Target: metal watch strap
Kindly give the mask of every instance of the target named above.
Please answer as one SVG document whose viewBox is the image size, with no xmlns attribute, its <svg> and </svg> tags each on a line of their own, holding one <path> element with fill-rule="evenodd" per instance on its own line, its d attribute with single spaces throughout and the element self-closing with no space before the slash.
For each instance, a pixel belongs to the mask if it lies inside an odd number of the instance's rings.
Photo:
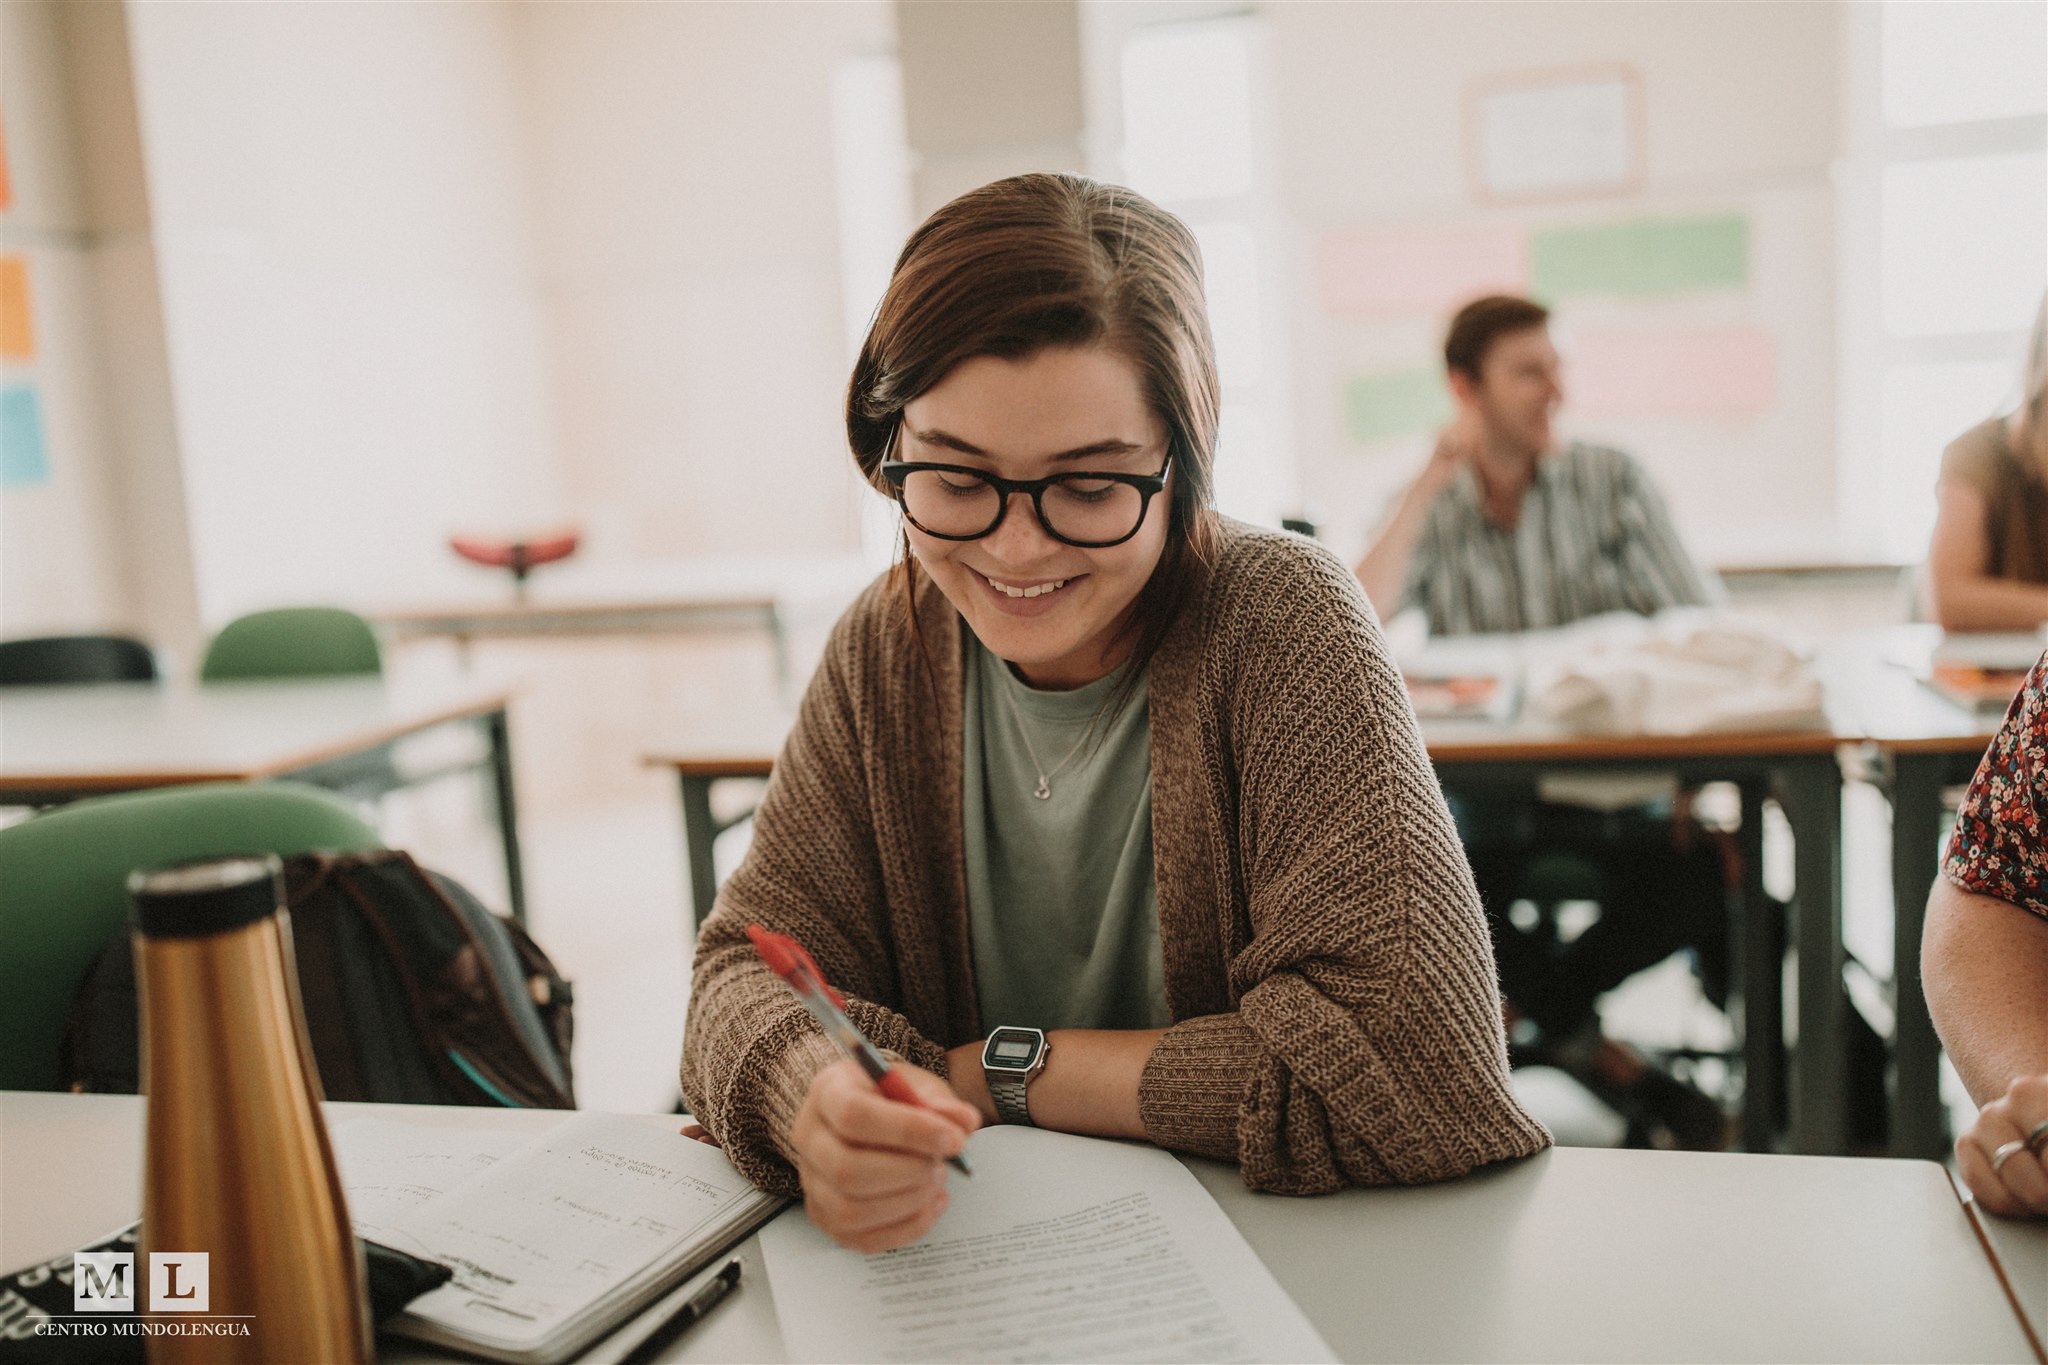
<svg viewBox="0 0 2048 1365">
<path fill-rule="evenodd" d="M 1027 1090 L 1030 1075 L 990 1071 L 985 1073 L 996 1110 L 1003 1123 L 1034 1126 L 1028 1111 Z"/>
</svg>

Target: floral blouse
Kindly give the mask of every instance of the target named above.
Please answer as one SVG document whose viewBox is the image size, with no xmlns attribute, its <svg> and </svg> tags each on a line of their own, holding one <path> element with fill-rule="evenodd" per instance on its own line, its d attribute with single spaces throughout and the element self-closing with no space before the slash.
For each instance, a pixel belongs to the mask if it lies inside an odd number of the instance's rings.
<svg viewBox="0 0 2048 1365">
<path fill-rule="evenodd" d="M 2027 678 L 1976 773 L 1961 806 L 1943 868 L 1948 880 L 1962 890 L 2001 899 L 2048 918 L 2048 833 L 2044 833 L 2044 816 L 2048 816 L 2048 654 L 2044 654 Z"/>
</svg>

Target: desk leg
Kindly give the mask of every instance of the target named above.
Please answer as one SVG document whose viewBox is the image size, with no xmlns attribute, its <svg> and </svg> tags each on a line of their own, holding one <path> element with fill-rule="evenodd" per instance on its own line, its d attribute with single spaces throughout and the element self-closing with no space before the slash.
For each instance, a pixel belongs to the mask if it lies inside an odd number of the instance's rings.
<svg viewBox="0 0 2048 1365">
<path fill-rule="evenodd" d="M 1844 958 L 1840 880 L 1840 838 L 1841 768 L 1833 753 L 1786 764 L 1781 771 L 1781 798 L 1795 837 L 1798 1040 L 1792 1063 L 1792 1148 L 1801 1154 L 1840 1155 L 1846 1146 L 1846 1078 Z"/>
<path fill-rule="evenodd" d="M 1943 755 L 1893 755 L 1892 805 L 1893 809 L 1892 874 L 1895 901 L 1894 986 L 1895 1021 L 1891 1151 L 1893 1156 L 1939 1160 L 1947 1154 L 1946 1128 L 1939 1098 L 1939 1045 L 1921 984 L 1920 951 L 1926 901 L 1938 872 L 1938 839 Z"/>
<path fill-rule="evenodd" d="M 1742 1005 L 1741 1021 L 1744 1076 L 1742 1124 L 1743 1146 L 1750 1152 L 1774 1152 L 1782 1121 L 1784 1047 L 1782 926 L 1764 887 L 1762 830 L 1765 788 L 1753 779 L 1740 784 L 1741 803 L 1739 841 L 1743 878 L 1740 888 L 1736 949 Z"/>
<path fill-rule="evenodd" d="M 523 878 L 523 865 L 517 831 L 517 819 L 507 711 L 501 708 L 490 713 L 485 722 L 490 748 L 493 785 L 505 864 L 508 896 L 512 918 L 524 926 L 527 911 Z"/>
<path fill-rule="evenodd" d="M 712 848 L 718 831 L 711 807 L 712 778 L 681 774 L 679 778 L 683 829 L 693 920 L 692 931 L 701 926 L 713 908 L 717 888 Z"/>
</svg>

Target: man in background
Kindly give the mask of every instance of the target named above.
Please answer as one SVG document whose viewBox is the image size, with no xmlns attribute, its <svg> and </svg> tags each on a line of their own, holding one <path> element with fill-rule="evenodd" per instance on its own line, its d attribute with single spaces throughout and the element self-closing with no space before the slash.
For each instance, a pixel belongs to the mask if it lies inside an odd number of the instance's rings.
<svg viewBox="0 0 2048 1365">
<path fill-rule="evenodd" d="M 1527 299 L 1493 295 L 1465 305 L 1450 322 L 1443 353 L 1457 413 L 1357 567 L 1358 578 L 1383 618 L 1419 605 L 1436 635 L 1557 627 L 1597 613 L 1624 610 L 1642 614 L 1709 601 L 1708 580 L 1685 549 L 1647 472 L 1622 450 L 1579 442 L 1559 445 L 1552 424 L 1564 392 L 1545 307 Z M 1724 1143 L 1725 1122 L 1717 1104 L 1600 1033 L 1596 997 L 1682 948 L 1699 949 L 1709 994 L 1725 999 L 1727 869 L 1714 836 L 1669 803 L 1610 812 L 1544 802 L 1529 796 L 1451 792 L 1451 803 L 1492 927 L 1520 1061 L 1556 1065 L 1578 1078 L 1629 1120 L 1631 1144 L 1715 1149 Z M 1600 919 L 1567 944 L 1546 925 L 1518 929 L 1507 912 L 1518 899 L 1546 900 L 1544 882 L 1600 904 Z"/>
<path fill-rule="evenodd" d="M 1709 601 L 1707 580 L 1686 551 L 1649 476 L 1633 458 L 1618 449 L 1578 442 L 1558 446 L 1552 422 L 1563 397 L 1558 354 L 1547 331 L 1548 309 L 1528 299 L 1492 295 L 1465 305 L 1452 320 L 1444 345 L 1447 378 L 1458 412 L 1356 570 L 1368 595 L 1384 619 L 1413 604 L 1425 609 L 1432 634 L 1512 631 L 1562 625 L 1601 612 L 1624 610 L 1642 614 Z"/>
</svg>

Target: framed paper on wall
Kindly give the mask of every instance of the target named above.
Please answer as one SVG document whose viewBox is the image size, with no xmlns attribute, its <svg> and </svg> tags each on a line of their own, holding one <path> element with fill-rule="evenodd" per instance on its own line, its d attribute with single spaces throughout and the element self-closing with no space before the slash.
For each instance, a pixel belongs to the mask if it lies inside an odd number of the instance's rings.
<svg viewBox="0 0 2048 1365">
<path fill-rule="evenodd" d="M 1539 200 L 1627 192 L 1643 182 L 1643 84 L 1639 73 L 1624 64 L 1606 64 L 1482 78 L 1469 86 L 1465 103 L 1467 174 L 1475 199 L 1491 202 Z"/>
</svg>

